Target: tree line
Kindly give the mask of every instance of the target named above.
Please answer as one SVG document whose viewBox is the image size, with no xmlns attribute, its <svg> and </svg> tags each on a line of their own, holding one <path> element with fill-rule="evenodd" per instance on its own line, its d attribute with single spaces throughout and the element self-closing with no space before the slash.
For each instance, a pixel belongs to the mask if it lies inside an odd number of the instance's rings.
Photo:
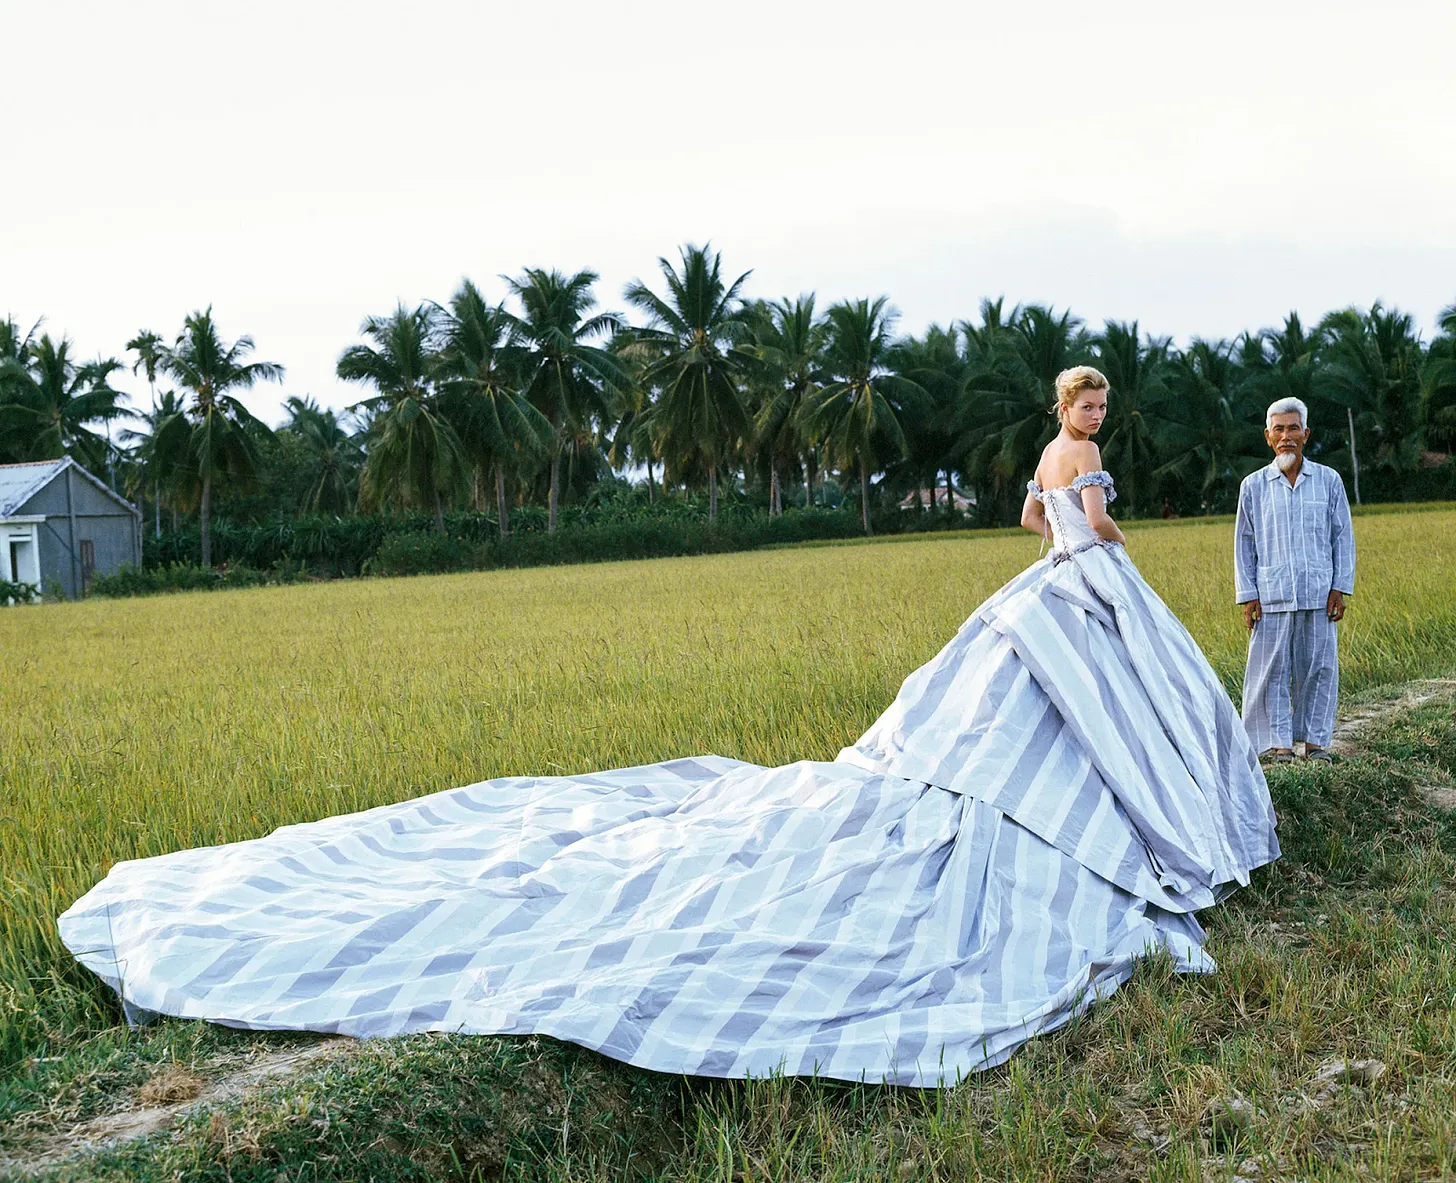
<svg viewBox="0 0 1456 1183">
<path fill-rule="evenodd" d="M 255 359 L 252 338 L 225 339 L 210 309 L 190 314 L 174 339 L 144 330 L 124 347 L 151 390 L 150 407 L 132 410 L 112 383 L 125 364 L 114 356 L 81 361 L 66 337 L 0 320 L 0 463 L 72 456 L 151 509 L 152 524 L 196 518 L 204 567 L 211 564 L 211 525 L 216 515 L 429 513 L 442 533 L 447 509 L 490 506 L 500 538 L 510 537 L 512 513 L 544 504 L 546 532 L 557 531 L 561 504 L 631 474 L 649 500 L 705 497 L 708 523 L 716 522 L 724 495 L 777 517 L 788 507 L 855 504 L 868 534 L 874 505 L 953 513 L 964 497 L 977 524 L 1013 523 L 1041 448 L 1056 431 L 1051 392 L 1058 371 L 1087 362 L 1107 373 L 1113 393 L 1099 444 L 1132 514 L 1227 512 L 1240 479 L 1270 458 L 1262 436 L 1264 408 L 1277 397 L 1298 396 L 1311 408 L 1311 455 L 1344 474 L 1355 500 L 1456 494 L 1456 303 L 1440 313 L 1438 336 L 1424 342 L 1410 315 L 1380 304 L 1331 312 L 1311 328 L 1292 312 L 1281 326 L 1178 347 L 1131 322 L 1109 321 L 1096 332 L 1066 309 L 985 299 L 975 317 L 902 337 L 888 297 L 837 302 L 821 310 L 812 294 L 770 301 L 748 299 L 711 247 L 687 246 L 621 295 L 640 323 L 597 305 L 597 273 L 531 269 L 505 281 L 505 299 L 493 302 L 469 279 L 448 299 L 369 317 L 337 361 L 337 376 L 359 388 L 361 400 L 342 415 L 299 395 L 287 399 L 287 420 L 275 430 L 251 415 L 237 395 L 258 382 L 282 382 L 283 366 Z"/>
</svg>

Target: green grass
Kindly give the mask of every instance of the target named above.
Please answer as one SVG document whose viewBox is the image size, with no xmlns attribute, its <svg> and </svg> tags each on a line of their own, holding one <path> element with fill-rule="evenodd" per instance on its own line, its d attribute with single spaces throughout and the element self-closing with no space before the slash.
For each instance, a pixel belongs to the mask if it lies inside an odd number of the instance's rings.
<svg viewBox="0 0 1456 1183">
<path fill-rule="evenodd" d="M 160 1065 L 184 1062 L 206 1078 L 278 1041 L 181 1022 L 127 1034 L 112 1000 L 57 944 L 53 918 L 119 859 L 256 836 L 284 823 L 344 812 L 506 773 L 570 772 L 711 751 L 764 763 L 829 756 L 860 731 L 982 598 L 1036 555 L 1030 537 L 966 535 L 641 563 L 343 583 L 0 611 L 0 737 L 0 1054 L 0 1150 L 123 1104 Z M 1221 974 L 1182 980 L 1156 964 L 1082 1020 L 959 1090 L 937 1095 L 804 1082 L 704 1083 L 641 1073 L 548 1041 L 422 1038 L 371 1045 L 304 1077 L 80 1169 L 77 1178 L 471 1178 L 811 1178 L 890 1177 L 1197 1178 L 1216 1154 L 1259 1158 L 1311 1179 L 1353 1172 L 1438 1177 L 1455 1169 L 1456 836 L 1416 787 L 1456 767 L 1449 701 L 1365 736 L 1366 754 L 1331 768 L 1274 770 L 1286 858 L 1208 920 Z M 1342 689 L 1355 696 L 1410 678 L 1450 673 L 1456 648 L 1456 554 L 1427 543 L 1456 524 L 1450 510 L 1359 517 L 1360 583 L 1342 634 Z M 1234 690 L 1241 676 L 1244 636 L 1230 593 L 1230 524 L 1183 522 L 1131 533 L 1133 555 Z M 1383 1058 L 1389 1076 L 1313 1110 L 1296 1101 L 1323 1055 Z M 1201 1116 L 1209 1097 L 1234 1090 L 1262 1110 L 1246 1130 L 1211 1130 Z"/>
</svg>

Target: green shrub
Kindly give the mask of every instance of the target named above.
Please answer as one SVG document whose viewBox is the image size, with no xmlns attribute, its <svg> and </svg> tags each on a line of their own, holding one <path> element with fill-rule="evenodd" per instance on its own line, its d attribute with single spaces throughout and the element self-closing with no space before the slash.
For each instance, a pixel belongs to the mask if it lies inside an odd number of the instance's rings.
<svg viewBox="0 0 1456 1183">
<path fill-rule="evenodd" d="M 40 597 L 40 590 L 36 585 L 27 583 L 0 580 L 0 607 L 28 603 Z"/>
<path fill-rule="evenodd" d="M 394 576 L 692 555 L 748 550 L 763 546 L 861 536 L 863 525 L 857 509 L 792 509 L 775 518 L 750 504 L 725 500 L 716 523 L 710 525 L 701 499 L 672 498 L 649 503 L 639 498 L 625 496 L 562 508 L 557 533 L 547 533 L 546 510 L 531 505 L 512 512 L 510 537 L 501 540 L 495 515 L 470 511 L 445 515 L 446 534 L 440 535 L 432 515 L 412 514 L 398 520 L 369 516 L 334 518 L 319 516 L 242 526 L 220 519 L 214 523 L 212 537 L 216 569 L 199 566 L 200 540 L 195 525 L 145 539 L 143 569 L 127 569 L 96 579 L 94 593 L 109 596 L 292 582 L 312 572 L 323 578 L 365 574 Z M 877 535 L 967 528 L 964 517 L 883 507 L 871 515 Z"/>
<path fill-rule="evenodd" d="M 301 582 L 310 576 L 303 563 L 283 563 L 271 571 L 241 565 L 206 568 L 197 565 L 174 562 L 163 567 L 141 568 L 127 565 L 110 574 L 95 576 L 89 594 L 106 597 L 131 596 L 195 590 L 208 590 Z"/>
<path fill-rule="evenodd" d="M 398 532 L 386 535 L 374 556 L 365 562 L 365 569 L 369 574 L 392 575 L 412 575 L 467 570 L 472 566 L 471 549 L 463 539 L 437 533 L 422 534 Z"/>
</svg>

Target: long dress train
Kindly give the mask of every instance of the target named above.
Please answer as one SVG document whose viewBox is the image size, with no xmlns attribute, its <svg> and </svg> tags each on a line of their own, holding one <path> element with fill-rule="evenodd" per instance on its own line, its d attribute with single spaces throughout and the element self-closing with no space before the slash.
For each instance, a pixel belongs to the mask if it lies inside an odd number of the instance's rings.
<svg viewBox="0 0 1456 1183">
<path fill-rule="evenodd" d="M 1115 495 L 1105 473 L 1042 494 L 1055 549 L 982 603 L 940 653 L 909 677 L 885 714 L 835 760 L 766 768 L 712 755 L 581 776 L 501 778 L 343 817 L 281 828 L 265 838 L 121 863 L 59 919 L 61 937 L 77 958 L 117 990 L 132 1021 L 163 1013 L 258 1029 L 304 1029 L 370 1037 L 425 1031 L 554 1035 L 648 1069 L 722 1077 L 791 1073 L 932 1087 L 1002 1062 L 1029 1037 L 1058 1026 L 1129 977 L 1138 956 L 1164 949 L 1184 972 L 1213 971 L 1195 916 L 1278 854 L 1267 787 L 1236 711 L 1199 649 L 1119 546 L 1098 544 L 1082 512 L 1079 489 L 1091 480 Z"/>
</svg>

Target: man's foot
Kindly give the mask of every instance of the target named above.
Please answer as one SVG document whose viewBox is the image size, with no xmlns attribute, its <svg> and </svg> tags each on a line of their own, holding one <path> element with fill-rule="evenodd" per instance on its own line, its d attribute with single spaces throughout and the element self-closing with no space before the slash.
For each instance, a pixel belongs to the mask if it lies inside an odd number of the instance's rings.
<svg viewBox="0 0 1456 1183">
<path fill-rule="evenodd" d="M 1306 745 L 1305 757 L 1306 759 L 1332 763 L 1333 759 L 1331 753 L 1327 750 L 1323 748 Z"/>
<path fill-rule="evenodd" d="M 1260 761 L 1267 763 L 1288 763 L 1293 761 L 1294 757 L 1293 750 L 1286 748 L 1270 748 L 1260 754 Z"/>
</svg>

